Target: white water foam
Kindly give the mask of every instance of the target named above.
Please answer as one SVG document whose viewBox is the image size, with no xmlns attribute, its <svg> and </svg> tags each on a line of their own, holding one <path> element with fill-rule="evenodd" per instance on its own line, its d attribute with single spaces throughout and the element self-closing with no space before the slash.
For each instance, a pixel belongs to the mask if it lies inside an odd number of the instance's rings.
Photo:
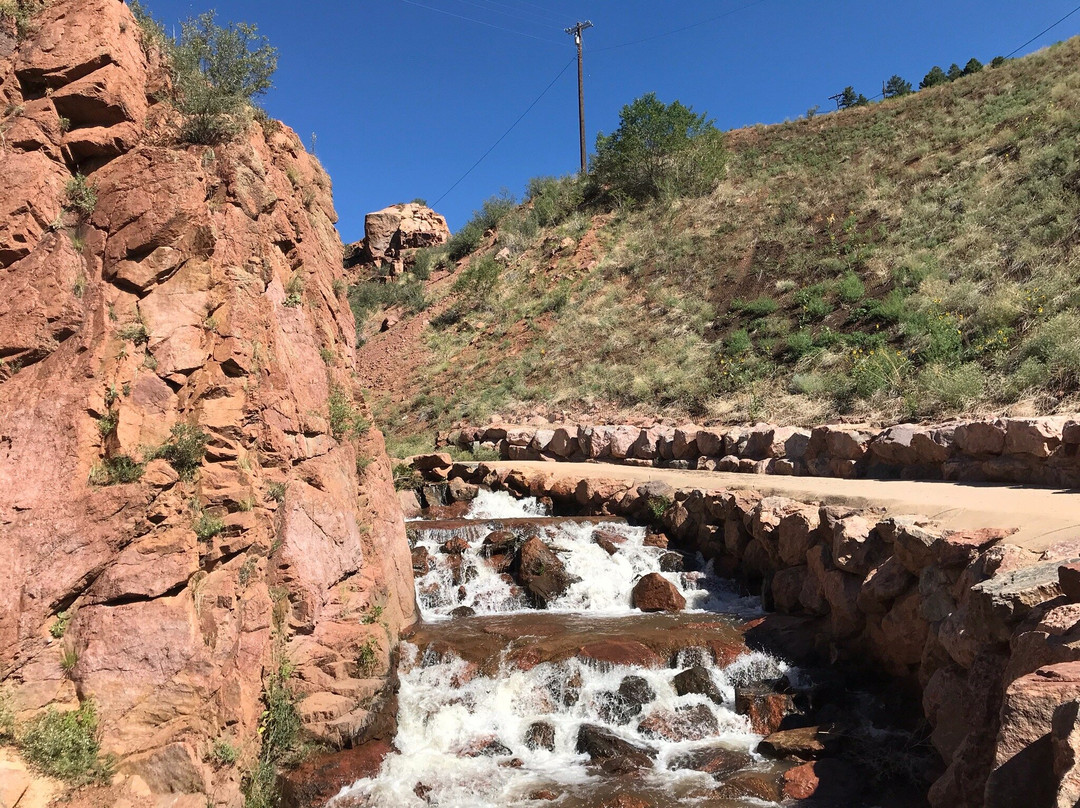
<svg viewBox="0 0 1080 808">
<path fill-rule="evenodd" d="M 529 797 L 541 788 L 581 796 L 603 781 L 588 767 L 588 756 L 576 751 L 578 731 L 583 723 L 602 727 L 630 742 L 655 749 L 655 768 L 642 770 L 641 788 L 674 797 L 716 787 L 711 775 L 675 767 L 681 755 L 718 746 L 751 755 L 760 737 L 752 733 L 746 718 L 730 710 L 735 688 L 751 670 L 778 674 L 787 669 L 781 663 L 757 652 L 744 654 L 726 670 L 707 663 L 711 679 L 726 699 L 721 706 L 698 694 L 677 695 L 672 680 L 678 669 L 642 669 L 623 666 L 594 666 L 576 659 L 539 665 L 527 671 L 507 667 L 494 677 L 474 675 L 474 668 L 458 658 L 421 660 L 416 647 L 404 645 L 396 752 L 387 758 L 379 775 L 348 787 L 338 795 L 363 808 L 411 808 L 438 804 L 441 808 L 501 808 L 539 804 Z M 708 711 L 715 729 L 699 740 L 666 741 L 638 728 L 647 718 L 669 714 L 679 708 Z M 603 708 L 628 675 L 643 679 L 655 695 L 635 717 L 621 723 Z M 524 739 L 533 722 L 545 722 L 554 728 L 554 749 L 530 749 Z M 568 683 L 576 683 L 576 699 L 563 699 Z M 483 748 L 496 750 L 494 754 L 475 754 Z"/>
</svg>

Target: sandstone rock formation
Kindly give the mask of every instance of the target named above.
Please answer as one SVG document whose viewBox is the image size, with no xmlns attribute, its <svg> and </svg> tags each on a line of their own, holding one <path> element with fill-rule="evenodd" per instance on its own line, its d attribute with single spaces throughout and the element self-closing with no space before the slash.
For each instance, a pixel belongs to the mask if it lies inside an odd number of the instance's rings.
<svg viewBox="0 0 1080 808">
<path fill-rule="evenodd" d="M 413 203 L 394 205 L 379 211 L 368 213 L 365 218 L 365 237 L 363 241 L 348 248 L 346 254 L 346 264 L 369 263 L 385 260 L 392 261 L 400 257 L 403 251 L 441 245 L 447 242 L 450 237 L 450 232 L 445 218 L 424 204 Z"/>
<path fill-rule="evenodd" d="M 287 127 L 254 125 L 238 141 L 213 147 L 178 145 L 168 124 L 176 114 L 153 93 L 166 79 L 156 52 L 144 53 L 131 11 L 117 0 L 56 0 L 40 14 L 30 39 L 0 38 L 0 273 L 0 678 L 22 720 L 53 704 L 62 708 L 93 698 L 101 717 L 103 751 L 116 754 L 120 773 L 139 775 L 155 794 L 194 794 L 192 805 L 239 806 L 241 771 L 256 758 L 264 681 L 287 660 L 306 733 L 332 745 L 352 744 L 370 734 L 398 631 L 415 620 L 408 548 L 381 436 L 369 427 L 352 379 L 354 328 L 349 308 L 339 294 L 341 246 L 326 174 Z M 74 210 L 66 190 L 77 171 L 96 192 L 96 205 Z M 240 749 L 239 767 L 213 767 L 205 761 L 218 738 Z M 375 650 L 374 670 L 357 666 L 361 648 Z"/>
</svg>

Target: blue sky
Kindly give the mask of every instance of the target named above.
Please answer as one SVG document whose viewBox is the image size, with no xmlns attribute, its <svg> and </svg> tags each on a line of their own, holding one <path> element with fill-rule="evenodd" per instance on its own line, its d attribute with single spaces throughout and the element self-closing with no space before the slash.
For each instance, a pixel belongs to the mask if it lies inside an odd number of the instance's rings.
<svg viewBox="0 0 1080 808">
<path fill-rule="evenodd" d="M 879 92 L 883 81 L 896 72 L 916 84 L 931 67 L 1008 53 L 1075 8 L 1076 0 L 914 0 L 887 3 L 862 0 L 446 0 L 317 0 L 302 4 L 280 0 L 236 0 L 208 6 L 189 0 L 146 0 L 149 10 L 166 25 L 215 7 L 221 20 L 253 21 L 281 52 L 275 88 L 263 100 L 268 112 L 292 126 L 315 151 L 333 178 L 340 230 L 346 243 L 362 238 L 365 212 L 422 197 L 446 215 L 453 230 L 461 226 L 484 199 L 504 188 L 520 197 L 530 176 L 571 174 L 578 166 L 576 71 L 573 40 L 562 29 L 589 18 L 596 26 L 585 34 L 587 129 L 590 149 L 598 130 L 613 131 L 621 107 L 647 91 L 667 102 L 677 99 L 710 116 L 725 129 L 798 117 L 815 104 L 828 111 L 830 96 L 850 84 L 870 97 Z M 445 193 L 506 130 L 566 66 L 564 73 L 517 128 L 453 192 Z M 1020 55 L 1080 33 L 1080 12 L 1021 51 Z"/>
</svg>

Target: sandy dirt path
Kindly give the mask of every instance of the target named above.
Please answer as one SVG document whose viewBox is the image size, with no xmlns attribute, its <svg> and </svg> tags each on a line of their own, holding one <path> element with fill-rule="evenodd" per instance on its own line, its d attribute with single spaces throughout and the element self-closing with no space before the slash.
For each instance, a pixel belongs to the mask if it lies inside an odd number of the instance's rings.
<svg viewBox="0 0 1080 808">
<path fill-rule="evenodd" d="M 507 462 L 488 464 L 569 478 L 615 479 L 638 483 L 659 480 L 677 488 L 749 490 L 806 501 L 882 509 L 890 515 L 915 514 L 931 517 L 951 529 L 971 529 L 987 527 L 1019 528 L 1008 541 L 1039 552 L 1058 542 L 1080 538 L 1080 492 L 1073 490 L 1009 485 L 869 480 L 845 480 L 829 478 L 772 476 L 632 467 L 593 463 Z"/>
</svg>

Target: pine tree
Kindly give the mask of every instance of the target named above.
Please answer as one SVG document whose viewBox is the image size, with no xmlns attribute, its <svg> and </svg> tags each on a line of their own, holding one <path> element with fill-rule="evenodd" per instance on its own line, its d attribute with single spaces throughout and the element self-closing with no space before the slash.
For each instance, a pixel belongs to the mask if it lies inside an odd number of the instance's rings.
<svg viewBox="0 0 1080 808">
<path fill-rule="evenodd" d="M 886 83 L 884 89 L 884 97 L 889 98 L 904 96 L 913 92 L 913 88 L 911 82 L 905 80 L 898 75 L 893 75 Z"/>
<path fill-rule="evenodd" d="M 984 66 L 980 61 L 973 57 L 966 64 L 962 71 L 965 76 L 977 73 L 983 70 Z"/>
<path fill-rule="evenodd" d="M 964 75 L 963 70 L 954 62 L 950 67 L 947 73 L 947 78 L 949 82 L 954 81 Z"/>
<path fill-rule="evenodd" d="M 924 78 L 920 84 L 920 89 L 926 89 L 944 84 L 949 81 L 948 77 L 941 67 L 935 65 Z"/>
</svg>

